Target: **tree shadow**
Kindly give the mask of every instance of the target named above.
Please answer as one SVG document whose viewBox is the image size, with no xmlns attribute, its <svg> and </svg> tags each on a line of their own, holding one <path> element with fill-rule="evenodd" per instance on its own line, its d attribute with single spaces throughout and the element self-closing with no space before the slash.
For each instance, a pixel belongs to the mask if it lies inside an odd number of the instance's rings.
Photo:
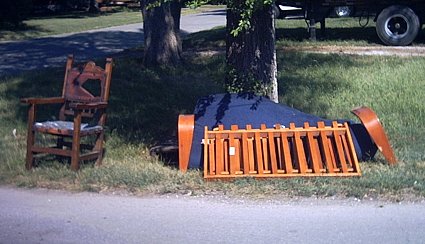
<svg viewBox="0 0 425 244">
<path fill-rule="evenodd" d="M 112 78 L 110 104 L 108 111 L 108 132 L 130 143 L 138 143 L 142 142 L 154 144 L 176 135 L 178 114 L 192 113 L 198 98 L 223 91 L 220 84 L 224 80 L 225 61 L 223 56 L 217 56 L 201 59 L 188 59 L 181 65 L 177 67 L 160 67 L 152 69 L 144 68 L 141 63 L 141 57 L 136 57 L 115 58 Z M 97 60 L 97 65 L 104 66 L 104 57 L 111 56 L 109 49 L 126 48 L 122 45 L 139 45 L 143 39 L 142 33 L 131 33 L 119 31 L 104 33 L 103 32 L 78 34 L 60 38 L 47 38 L 31 41 L 24 45 L 24 49 L 20 50 L 21 46 L 14 47 L 19 56 L 14 59 L 10 58 L 4 62 L 0 61 L 1 71 L 8 70 L 13 71 L 17 74 L 27 70 L 37 70 L 36 72 L 26 73 L 16 76 L 20 81 L 13 85 L 8 86 L 7 99 L 16 101 L 22 97 L 41 97 L 60 96 L 63 82 L 65 60 L 68 53 L 73 53 L 79 63 L 86 61 L 94 57 L 102 57 Z M 302 66 L 307 71 L 312 68 L 333 66 L 337 64 L 345 67 L 358 66 L 359 64 L 351 60 L 333 55 L 286 53 L 282 54 L 278 53 L 278 66 L 280 74 L 277 80 L 281 81 L 279 91 L 283 102 L 304 112 L 326 117 L 329 106 L 319 98 L 333 94 L 339 90 L 349 88 L 349 82 L 339 80 L 337 76 L 329 72 L 313 80 L 306 76 L 293 71 Z M 223 40 L 224 28 L 195 34 L 192 41 L 201 46 L 211 40 Z M 15 111 L 17 120 L 27 122 L 27 106 L 18 106 Z M 52 114 L 57 116 L 56 108 L 44 108 L 39 110 L 42 119 L 52 119 Z M 59 66 L 59 68 L 43 69 L 44 65 Z M 213 33 L 212 39 L 208 39 L 208 33 Z"/>
<path fill-rule="evenodd" d="M 349 42 L 351 41 L 360 42 L 360 44 L 374 44 L 383 45 L 376 33 L 375 27 L 362 27 L 357 27 L 346 28 L 340 27 L 329 27 L 325 29 L 325 32 L 322 32 L 319 28 L 317 31 L 317 42 L 333 42 L 331 41 L 340 42 Z M 306 28 L 280 28 L 276 29 L 276 39 L 281 40 L 285 39 L 286 40 L 298 42 L 309 41 L 310 36 Z M 418 45 L 425 44 L 425 34 L 423 30 L 419 32 L 418 36 L 412 45 Z"/>
<path fill-rule="evenodd" d="M 65 10 L 58 12 L 53 12 L 49 11 L 37 13 L 30 16 L 29 19 L 49 19 L 56 18 L 60 19 L 62 18 L 79 19 L 96 17 L 103 16 L 108 16 L 117 13 L 126 11 L 137 12 L 141 11 L 138 8 L 137 10 L 118 8 L 116 8 L 109 11 L 106 11 L 95 13 L 87 11 L 79 10 Z"/>
<path fill-rule="evenodd" d="M 217 10 L 209 10 L 201 13 L 198 15 L 208 15 L 215 16 L 217 15 L 222 16 L 226 16 L 226 10 L 224 9 L 219 9 Z"/>
<path fill-rule="evenodd" d="M 350 82 L 341 79 L 339 74 L 330 69 L 332 66 L 343 67 L 347 69 L 351 67 L 362 65 L 349 58 L 336 55 L 313 54 L 293 52 L 287 52 L 283 53 L 278 53 L 278 63 L 279 73 L 278 77 L 279 85 L 279 93 L 282 103 L 307 113 L 311 113 L 320 117 L 334 119 L 329 117 L 329 112 L 330 104 L 327 103 L 325 98 L 329 96 L 334 96 L 338 91 L 351 89 Z M 322 69 L 319 67 L 328 67 L 328 69 Z M 308 72 L 312 72 L 311 76 Z"/>
<path fill-rule="evenodd" d="M 143 43 L 143 32 L 140 26 L 139 32 L 129 31 L 103 31 L 88 33 L 82 33 L 59 37 L 52 37 L 36 39 L 20 42 L 3 43 L 0 47 L 0 52 L 3 56 L 0 60 L 0 77 L 7 75 L 19 74 L 20 72 L 49 67 L 63 67 L 68 54 L 74 54 L 77 60 L 87 60 L 93 57 L 103 57 L 110 56 L 127 49 L 135 47 Z"/>
<path fill-rule="evenodd" d="M 196 59 L 188 59 L 182 65 L 175 68 L 169 67 L 159 67 L 151 69 L 144 68 L 141 63 L 141 58 L 115 58 L 114 63 L 108 111 L 107 136 L 132 144 L 158 145 L 177 138 L 177 123 L 179 114 L 192 114 L 198 99 L 212 94 L 224 92 L 220 85 L 224 76 L 225 66 L 224 56 L 217 56 L 200 61 Z M 325 66 L 342 65 L 346 67 L 357 66 L 359 64 L 348 59 L 339 58 L 329 55 L 287 53 L 278 55 L 280 88 L 281 102 L 304 112 L 327 118 L 329 106 L 319 98 L 329 96 L 342 89 L 350 89 L 348 82 L 340 80 L 330 72 L 313 80 L 297 72 L 290 72 L 298 67 L 308 70 L 321 65 Z M 50 68 L 17 76 L 20 81 L 15 85 L 11 85 L 7 91 L 7 100 L 17 100 L 22 97 L 29 97 L 33 96 L 44 97 L 59 96 L 61 92 L 64 72 L 64 68 Z M 58 107 L 42 106 L 38 111 L 40 120 L 50 120 L 58 115 Z M 15 107 L 15 117 L 18 122 L 27 123 L 27 106 L 22 106 Z M 217 114 L 216 120 L 221 121 L 227 108 L 224 100 Z M 174 162 L 176 154 L 172 153 L 167 157 L 162 160 Z M 104 59 L 99 59 L 95 61 L 100 67 L 104 66 Z M 257 103 L 262 101 L 254 101 L 251 108 L 255 111 Z"/>
<path fill-rule="evenodd" d="M 201 50 L 215 48 L 224 48 L 226 44 L 225 41 L 225 33 L 226 31 L 224 27 L 219 27 L 221 28 L 215 28 L 211 30 L 197 32 L 193 33 L 186 37 L 183 43 L 183 49 L 196 49 Z"/>
<path fill-rule="evenodd" d="M 222 58 L 216 58 L 203 62 L 188 60 L 179 67 L 160 67 L 152 69 L 143 68 L 139 58 L 116 58 L 114 62 L 108 112 L 108 120 L 107 124 L 108 132 L 129 143 L 146 143 L 152 145 L 176 136 L 178 114 L 192 113 L 198 98 L 213 93 L 222 92 L 218 83 L 224 69 L 224 62 Z M 36 72 L 31 72 L 17 76 L 21 81 L 15 86 L 10 86 L 7 92 L 7 100 L 17 100 L 22 97 L 45 97 L 60 96 L 63 82 L 64 68 L 52 68 Z M 41 120 L 53 120 L 58 114 L 58 106 L 40 106 L 37 117 Z M 27 123 L 27 106 L 17 106 L 15 113 L 17 120 Z M 104 66 L 104 60 L 100 59 L 95 63 L 100 66 Z"/>
<path fill-rule="evenodd" d="M 28 25 L 24 23 L 19 23 L 16 25 L 4 23 L 3 24 L 0 28 L 0 40 L 2 39 L 2 35 L 3 35 L 9 40 L 19 40 L 24 38 L 24 39 L 28 37 L 31 38 L 34 36 L 39 36 L 37 35 L 49 33 L 49 30 L 44 29 L 37 26 L 32 25 Z"/>
<path fill-rule="evenodd" d="M 354 27 L 352 28 L 326 28 L 324 34 L 319 28 L 317 31 L 317 42 L 326 41 L 362 41 L 371 44 L 380 44 L 380 41 L 373 27 Z M 279 40 L 283 39 L 300 42 L 309 40 L 310 36 L 306 28 L 280 28 L 276 30 L 276 38 Z"/>
<path fill-rule="evenodd" d="M 16 23 L 4 22 L 0 22 L 0 31 L 20 31 L 37 30 L 38 28 L 34 26 L 27 25 L 26 23 L 20 22 Z"/>
</svg>

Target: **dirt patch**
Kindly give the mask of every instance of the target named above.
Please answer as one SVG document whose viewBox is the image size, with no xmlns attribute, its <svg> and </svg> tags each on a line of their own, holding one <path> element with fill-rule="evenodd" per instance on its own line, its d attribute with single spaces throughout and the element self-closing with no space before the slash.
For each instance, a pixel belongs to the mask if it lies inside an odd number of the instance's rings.
<svg viewBox="0 0 425 244">
<path fill-rule="evenodd" d="M 379 46 L 297 46 L 293 47 L 281 47 L 277 49 L 284 52 L 286 51 L 315 53 L 326 54 L 355 55 L 366 56 L 387 56 L 410 57 L 425 57 L 425 46 L 407 46 L 401 47 Z M 191 56 L 208 57 L 216 55 L 220 55 L 225 54 L 225 48 L 213 48 L 215 49 L 201 50 L 196 50 L 190 49 L 183 52 L 184 57 Z"/>
<path fill-rule="evenodd" d="M 309 47 L 284 47 L 280 50 L 287 51 L 297 51 L 313 53 L 331 54 L 354 55 L 360 55 L 383 56 L 388 56 L 411 57 L 421 57 L 425 56 L 425 47 L 408 46 L 402 47 L 373 46 L 319 46 Z"/>
</svg>

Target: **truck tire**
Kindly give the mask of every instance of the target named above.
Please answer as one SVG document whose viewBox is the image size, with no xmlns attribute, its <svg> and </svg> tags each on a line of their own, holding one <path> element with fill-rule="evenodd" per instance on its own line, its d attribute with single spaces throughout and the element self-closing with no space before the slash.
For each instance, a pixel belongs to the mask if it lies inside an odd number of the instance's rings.
<svg viewBox="0 0 425 244">
<path fill-rule="evenodd" d="M 384 44 L 388 45 L 399 46 L 403 46 L 408 45 L 413 42 L 417 35 L 420 27 L 420 23 L 418 17 L 413 10 L 408 7 L 404 6 L 396 5 L 392 5 L 392 6 L 385 8 L 378 16 L 376 23 L 376 31 L 379 37 Z"/>
</svg>

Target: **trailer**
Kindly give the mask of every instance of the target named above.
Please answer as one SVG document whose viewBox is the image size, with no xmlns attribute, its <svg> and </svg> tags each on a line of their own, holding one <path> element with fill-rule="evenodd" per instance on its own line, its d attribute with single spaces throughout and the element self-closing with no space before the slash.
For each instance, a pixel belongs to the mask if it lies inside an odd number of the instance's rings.
<svg viewBox="0 0 425 244">
<path fill-rule="evenodd" d="M 376 32 L 381 41 L 386 45 L 397 46 L 403 46 L 411 44 L 417 36 L 425 20 L 425 0 L 276 0 L 276 5 L 275 14 L 278 18 L 287 19 L 305 19 L 308 24 L 310 39 L 316 40 L 316 23 L 320 23 L 322 31 L 325 29 L 325 18 L 331 18 L 349 17 L 372 18 L 376 23 Z"/>
</svg>

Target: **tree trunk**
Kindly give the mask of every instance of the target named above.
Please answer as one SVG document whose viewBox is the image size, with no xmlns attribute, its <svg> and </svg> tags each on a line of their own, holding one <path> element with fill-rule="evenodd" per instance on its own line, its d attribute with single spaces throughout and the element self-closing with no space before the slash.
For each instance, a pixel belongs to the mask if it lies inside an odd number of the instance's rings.
<svg viewBox="0 0 425 244">
<path fill-rule="evenodd" d="M 241 32 L 236 37 L 229 33 L 238 26 L 240 18 L 240 13 L 235 12 L 228 8 L 227 15 L 226 59 L 229 68 L 226 80 L 228 87 L 234 91 L 245 91 L 254 92 L 261 95 L 266 95 L 273 101 L 278 102 L 277 75 L 277 69 L 275 45 L 275 27 L 272 6 L 270 5 L 255 11 L 254 12 L 250 21 L 251 25 L 249 29 Z"/>
<path fill-rule="evenodd" d="M 100 11 L 99 5 L 97 1 L 95 0 L 89 0 L 89 7 L 88 11 L 91 13 L 99 13 Z"/>
<path fill-rule="evenodd" d="M 165 65 L 173 65 L 178 64 L 181 60 L 182 45 L 180 35 L 180 29 L 181 3 L 175 1 L 163 2 L 160 6 L 154 7 L 149 7 L 149 4 L 152 4 L 156 2 L 155 0 L 145 0 L 141 2 L 143 18 L 144 38 L 145 49 L 144 47 L 144 63 L 146 66 Z"/>
</svg>

